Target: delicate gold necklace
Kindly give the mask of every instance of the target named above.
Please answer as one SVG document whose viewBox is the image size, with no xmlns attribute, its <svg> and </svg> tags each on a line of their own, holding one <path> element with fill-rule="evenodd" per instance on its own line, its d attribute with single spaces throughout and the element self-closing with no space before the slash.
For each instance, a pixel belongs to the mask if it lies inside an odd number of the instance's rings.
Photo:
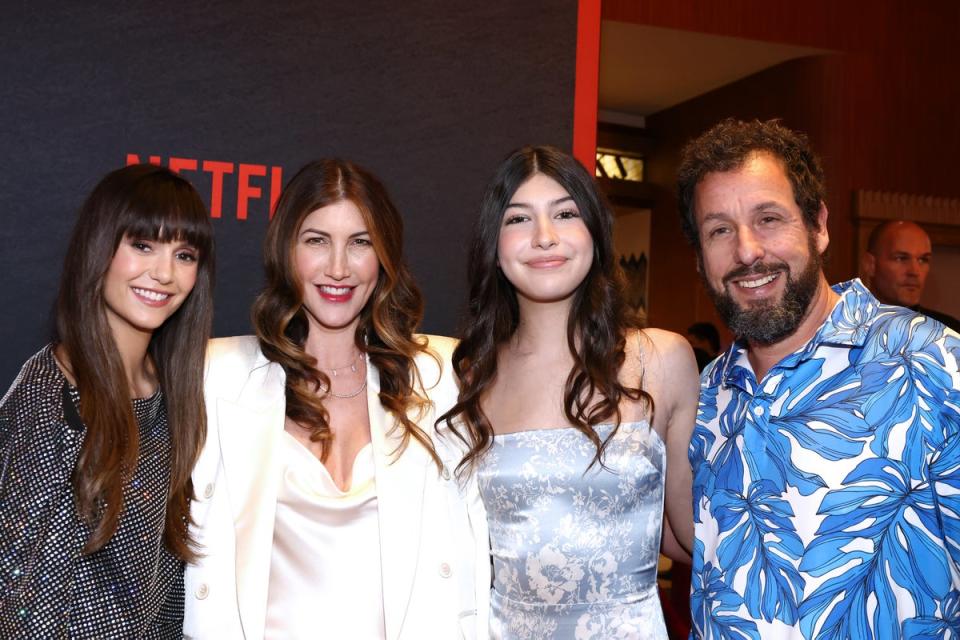
<svg viewBox="0 0 960 640">
<path fill-rule="evenodd" d="M 352 392 L 344 394 L 337 393 L 332 390 L 332 383 L 326 390 L 327 394 L 336 398 L 345 399 L 350 399 L 355 397 L 364 391 L 367 385 L 367 380 L 366 371 L 364 371 L 363 381 L 359 388 Z M 351 367 L 351 371 L 356 372 L 356 361 L 351 365 L 349 365 Z M 343 365 L 340 369 L 346 368 L 348 365 Z M 365 368 L 365 359 L 364 361 L 364 370 Z M 335 373 L 333 377 L 337 377 Z"/>
<path fill-rule="evenodd" d="M 355 373 L 357 370 L 357 363 L 361 358 L 363 354 L 358 351 L 357 356 L 348 364 L 332 368 L 322 368 L 318 367 L 321 371 L 330 372 L 335 379 L 338 375 L 338 371 L 345 369 L 349 367 L 351 372 Z"/>
</svg>

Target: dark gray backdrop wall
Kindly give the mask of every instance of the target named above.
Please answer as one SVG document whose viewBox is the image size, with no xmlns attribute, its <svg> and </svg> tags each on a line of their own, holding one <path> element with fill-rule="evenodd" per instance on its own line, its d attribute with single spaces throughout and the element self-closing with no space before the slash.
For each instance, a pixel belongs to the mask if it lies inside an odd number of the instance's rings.
<svg viewBox="0 0 960 640">
<path fill-rule="evenodd" d="M 250 332 L 249 307 L 262 282 L 260 248 L 272 196 L 306 161 L 327 156 L 345 157 L 366 166 L 384 181 L 405 218 L 407 258 L 427 298 L 424 331 L 454 333 L 464 301 L 465 247 L 484 184 L 505 154 L 522 143 L 548 143 L 571 149 L 577 24 L 577 0 L 397 2 L 382 0 L 347 2 L 292 0 L 281 3 L 211 0 L 201 3 L 26 3 L 6 8 L 0 26 L 0 61 L 4 76 L 0 122 L 2 225 L 0 316 L 0 386 L 6 386 L 25 359 L 49 339 L 49 319 L 68 233 L 83 198 L 103 174 L 126 163 L 129 157 L 176 164 L 210 204 L 220 199 L 220 217 L 215 219 L 218 257 L 215 331 L 218 336 Z"/>
</svg>

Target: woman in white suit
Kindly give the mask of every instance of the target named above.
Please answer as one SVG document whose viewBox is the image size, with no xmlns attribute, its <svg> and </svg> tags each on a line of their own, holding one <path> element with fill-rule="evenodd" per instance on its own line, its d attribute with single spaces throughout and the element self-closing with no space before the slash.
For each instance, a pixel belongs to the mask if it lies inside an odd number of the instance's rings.
<svg viewBox="0 0 960 640">
<path fill-rule="evenodd" d="M 486 526 L 475 490 L 462 488 L 450 474 L 462 453 L 433 422 L 456 401 L 457 391 L 449 364 L 452 340 L 413 335 L 422 313 L 422 299 L 402 258 L 402 221 L 378 179 L 355 165 L 341 160 L 322 160 L 307 165 L 286 185 L 265 238 L 266 285 L 252 312 L 257 335 L 214 340 L 209 348 L 207 377 L 208 437 L 192 479 L 197 497 L 192 512 L 201 561 L 187 567 L 184 635 L 188 638 L 306 638 L 441 639 L 485 637 L 489 567 L 474 541 L 486 539 Z"/>
</svg>

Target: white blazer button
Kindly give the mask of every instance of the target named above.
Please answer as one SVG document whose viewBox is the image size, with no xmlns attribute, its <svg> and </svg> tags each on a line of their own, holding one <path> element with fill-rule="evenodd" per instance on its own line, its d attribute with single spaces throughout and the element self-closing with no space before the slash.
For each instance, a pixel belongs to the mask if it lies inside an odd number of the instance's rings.
<svg viewBox="0 0 960 640">
<path fill-rule="evenodd" d="M 203 494 L 204 498 L 208 499 L 212 497 L 214 493 L 214 483 L 208 483 L 205 488 Z"/>
<path fill-rule="evenodd" d="M 450 472 L 445 465 L 442 469 L 441 473 L 441 477 L 445 480 L 450 480 L 451 476 Z"/>
<path fill-rule="evenodd" d="M 449 564 L 445 562 L 440 564 L 439 573 L 441 577 L 445 578 L 449 578 L 452 574 L 452 570 Z"/>
<path fill-rule="evenodd" d="M 204 600 L 209 594 L 209 589 L 207 583 L 201 583 L 197 588 L 195 594 L 197 599 Z"/>
</svg>

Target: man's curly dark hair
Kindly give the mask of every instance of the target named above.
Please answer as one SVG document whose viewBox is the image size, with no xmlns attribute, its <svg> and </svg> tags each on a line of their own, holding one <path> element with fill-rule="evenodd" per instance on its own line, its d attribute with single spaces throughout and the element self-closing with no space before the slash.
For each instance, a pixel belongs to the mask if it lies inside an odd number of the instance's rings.
<svg viewBox="0 0 960 640">
<path fill-rule="evenodd" d="M 825 199 L 824 175 L 819 160 L 810 148 L 806 135 L 791 130 L 776 120 L 746 122 L 727 118 L 684 146 L 678 171 L 678 194 L 682 228 L 687 240 L 699 251 L 700 245 L 695 215 L 695 188 L 708 173 L 738 170 L 754 152 L 768 152 L 783 163 L 786 175 L 792 186 L 795 200 L 803 215 L 805 225 L 811 229 L 819 228 L 817 217 L 821 204 Z"/>
</svg>

